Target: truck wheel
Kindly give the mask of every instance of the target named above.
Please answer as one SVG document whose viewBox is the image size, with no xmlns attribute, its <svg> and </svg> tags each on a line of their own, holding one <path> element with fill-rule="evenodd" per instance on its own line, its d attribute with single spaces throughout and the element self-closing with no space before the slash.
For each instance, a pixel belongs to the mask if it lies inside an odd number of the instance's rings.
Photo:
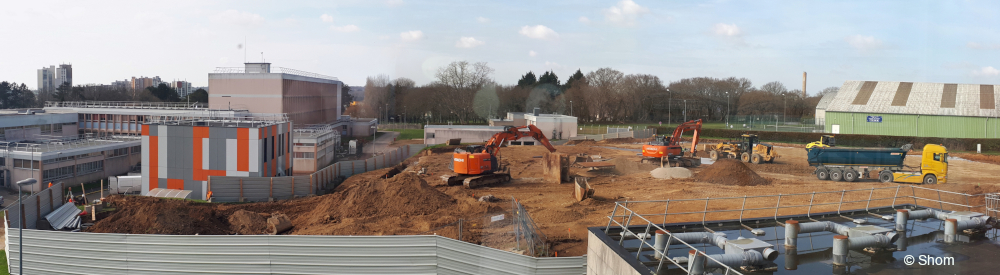
<svg viewBox="0 0 1000 275">
<path fill-rule="evenodd" d="M 817 170 L 815 172 L 816 175 L 819 180 L 829 180 L 830 175 L 828 169 L 820 167 L 821 168 L 817 168 Z"/>
<path fill-rule="evenodd" d="M 748 153 L 742 153 L 741 156 L 741 161 L 745 163 L 750 162 L 750 154 Z"/>
<path fill-rule="evenodd" d="M 758 154 L 753 154 L 751 157 L 751 162 L 754 164 L 760 164 L 762 161 L 762 156 L 761 156 Z"/>
<path fill-rule="evenodd" d="M 844 181 L 849 182 L 855 182 L 858 178 L 858 173 L 853 169 L 848 169 L 844 171 L 842 176 Z"/>
<path fill-rule="evenodd" d="M 937 179 L 935 175 L 928 175 L 924 177 L 923 184 L 937 184 Z"/>
<path fill-rule="evenodd" d="M 883 183 L 887 183 L 892 182 L 894 178 L 892 172 L 891 172 L 884 170 L 880 172 L 879 173 L 879 181 Z"/>
<path fill-rule="evenodd" d="M 717 151 L 712 151 L 708 154 L 710 154 L 710 159 L 714 161 L 718 160 L 719 156 Z"/>
<path fill-rule="evenodd" d="M 726 157 L 730 159 L 735 159 L 737 158 L 736 155 L 731 152 L 727 153 L 725 153 Z"/>
<path fill-rule="evenodd" d="M 835 181 L 842 181 L 843 179 L 843 171 L 839 169 L 834 169 L 830 170 L 830 180 Z"/>
</svg>

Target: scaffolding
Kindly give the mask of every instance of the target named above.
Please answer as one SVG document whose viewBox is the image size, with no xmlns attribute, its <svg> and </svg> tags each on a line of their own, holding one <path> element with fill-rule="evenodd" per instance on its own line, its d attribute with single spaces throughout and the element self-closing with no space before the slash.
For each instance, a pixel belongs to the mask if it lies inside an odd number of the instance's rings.
<svg viewBox="0 0 1000 275">
<path fill-rule="evenodd" d="M 649 236 L 656 231 L 667 232 L 669 244 L 673 239 L 699 253 L 705 252 L 676 238 L 664 228 L 668 222 L 668 215 L 673 223 L 682 220 L 700 220 L 700 228 L 708 232 L 715 232 L 710 226 L 736 225 L 752 232 L 760 225 L 760 218 L 773 219 L 775 224 L 785 226 L 779 219 L 794 214 L 801 215 L 804 209 L 806 219 L 816 221 L 815 213 L 824 212 L 823 217 L 831 216 L 854 220 L 846 215 L 864 214 L 884 218 L 886 214 L 873 210 L 880 209 L 892 209 L 908 207 L 923 207 L 945 210 L 981 211 L 996 218 L 1000 204 L 1000 194 L 967 194 L 912 185 L 891 187 L 805 193 L 695 199 L 684 199 L 616 202 L 607 224 L 603 231 L 609 237 L 613 235 L 612 229 L 621 230 L 617 235 L 620 247 L 628 237 Z M 656 275 L 668 265 L 673 265 L 687 272 L 687 267 L 667 257 L 661 257 L 654 270 Z M 644 238 L 639 238 L 640 244 L 634 255 L 638 261 L 643 250 L 655 248 Z M 723 266 L 727 274 L 743 274 L 735 269 L 716 261 L 716 265 Z M 739 208 L 718 207 L 724 201 L 734 201 L 740 204 Z M 663 211 L 650 212 L 646 209 L 662 209 Z M 745 223 L 751 218 L 755 220 L 753 224 Z M 645 229 L 634 233 L 633 228 Z M 650 219 L 658 219 L 660 223 L 654 222 Z M 667 252 L 656 250 L 658 254 Z M 693 212 L 687 209 L 700 209 Z M 671 209 L 682 209 L 671 212 Z M 708 256 L 707 260 L 715 260 Z M 714 201 L 717 207 L 712 207 Z M 795 203 L 800 201 L 808 203 Z"/>
</svg>

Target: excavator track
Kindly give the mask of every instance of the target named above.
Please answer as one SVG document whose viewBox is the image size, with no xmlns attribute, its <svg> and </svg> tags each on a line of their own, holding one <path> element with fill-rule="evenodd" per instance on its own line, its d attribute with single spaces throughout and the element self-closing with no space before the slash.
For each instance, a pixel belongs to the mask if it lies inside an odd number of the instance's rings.
<svg viewBox="0 0 1000 275">
<path fill-rule="evenodd" d="M 511 179 L 510 175 L 506 173 L 492 173 L 494 174 L 476 175 L 462 175 L 452 176 L 447 179 L 447 185 L 452 186 L 463 185 L 467 188 L 471 189 L 498 185 L 504 183 L 509 182 Z"/>
</svg>

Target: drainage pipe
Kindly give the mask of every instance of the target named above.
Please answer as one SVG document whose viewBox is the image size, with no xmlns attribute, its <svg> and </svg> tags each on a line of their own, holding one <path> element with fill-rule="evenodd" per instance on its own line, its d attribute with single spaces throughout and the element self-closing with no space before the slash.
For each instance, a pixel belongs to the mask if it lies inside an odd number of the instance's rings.
<svg viewBox="0 0 1000 275">
<path fill-rule="evenodd" d="M 792 248 L 796 247 L 798 234 L 803 233 L 810 233 L 823 231 L 827 231 L 843 235 L 848 235 L 850 227 L 827 221 L 800 223 L 794 220 L 786 221 L 785 232 L 785 244 L 786 248 Z"/>
<path fill-rule="evenodd" d="M 719 268 L 723 267 L 720 263 L 733 268 L 748 266 L 757 266 L 767 264 L 777 258 L 778 252 L 772 249 L 768 248 L 762 253 L 755 250 L 747 250 L 740 254 L 733 253 L 710 255 L 706 256 L 715 260 L 705 260 L 706 267 L 713 268 Z"/>
<path fill-rule="evenodd" d="M 847 257 L 849 250 L 849 237 L 842 235 L 836 235 L 833 237 L 832 252 L 832 260 L 834 265 L 845 265 L 847 261 Z"/>
<path fill-rule="evenodd" d="M 906 231 L 906 220 L 917 219 L 921 219 L 934 218 L 940 220 L 948 220 L 951 213 L 931 209 L 927 209 L 914 211 L 908 211 L 904 209 L 898 209 L 895 224 L 896 231 Z M 982 228 L 993 222 L 992 217 L 986 216 L 980 216 L 958 221 L 957 220 L 956 231 L 975 228 Z"/>
<path fill-rule="evenodd" d="M 688 264 L 688 275 L 700 275 L 705 274 L 705 255 L 701 252 L 697 250 L 690 250 L 688 258 L 689 259 Z"/>
<path fill-rule="evenodd" d="M 944 232 L 945 236 L 944 237 L 944 241 L 947 243 L 952 243 L 955 241 L 958 229 L 957 230 L 958 225 L 956 219 L 946 219 L 945 222 Z"/>
<path fill-rule="evenodd" d="M 848 238 L 848 249 L 861 249 L 871 247 L 884 247 L 889 246 L 893 243 L 900 237 L 897 233 L 890 232 L 883 235 L 883 234 L 868 235 L 853 237 Z"/>
</svg>

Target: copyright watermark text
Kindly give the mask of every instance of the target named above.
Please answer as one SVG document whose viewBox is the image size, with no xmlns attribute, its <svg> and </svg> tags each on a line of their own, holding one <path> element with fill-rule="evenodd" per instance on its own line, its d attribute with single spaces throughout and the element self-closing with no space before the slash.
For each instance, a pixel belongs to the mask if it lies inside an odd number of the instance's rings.
<svg viewBox="0 0 1000 275">
<path fill-rule="evenodd" d="M 954 257 L 939 257 L 927 255 L 920 255 L 915 257 L 911 255 L 906 255 L 903 260 L 906 265 L 936 266 L 937 265 L 955 265 Z"/>
</svg>

